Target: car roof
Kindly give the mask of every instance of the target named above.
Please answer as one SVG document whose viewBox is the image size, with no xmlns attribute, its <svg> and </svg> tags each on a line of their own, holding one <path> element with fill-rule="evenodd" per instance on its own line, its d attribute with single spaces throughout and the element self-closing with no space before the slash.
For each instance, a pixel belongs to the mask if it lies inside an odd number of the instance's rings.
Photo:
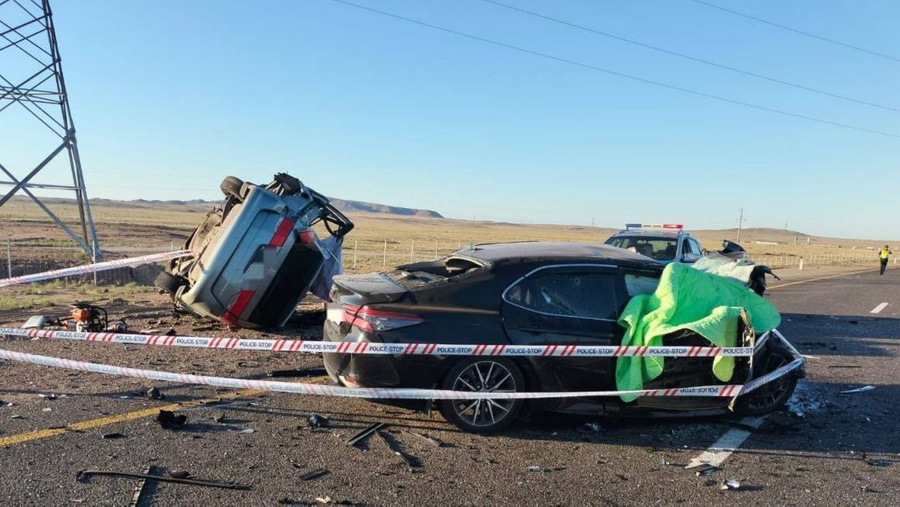
<svg viewBox="0 0 900 507">
<path fill-rule="evenodd" d="M 511 243 L 482 244 L 457 250 L 456 254 L 476 258 L 496 264 L 527 261 L 532 262 L 595 262 L 599 261 L 615 264 L 626 264 L 640 266 L 658 264 L 653 259 L 627 250 L 602 244 L 565 242 L 517 242 Z"/>
</svg>

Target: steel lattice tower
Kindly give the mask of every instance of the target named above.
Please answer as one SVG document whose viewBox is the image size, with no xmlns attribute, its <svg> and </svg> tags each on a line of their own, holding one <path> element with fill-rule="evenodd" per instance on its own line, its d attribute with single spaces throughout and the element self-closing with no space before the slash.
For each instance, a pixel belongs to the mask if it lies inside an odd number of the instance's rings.
<svg viewBox="0 0 900 507">
<path fill-rule="evenodd" d="M 75 134 L 75 129 L 66 90 L 49 0 L 0 0 L 0 127 L 15 128 L 18 138 L 23 136 L 27 139 L 18 151 L 36 154 L 34 160 L 18 160 L 20 177 L 16 176 L 11 163 L 4 161 L 9 155 L 3 147 L 3 135 L 0 129 L 0 187 L 11 187 L 0 200 L 0 208 L 20 191 L 29 197 L 88 254 L 96 261 L 101 257 L 85 185 Z M 37 189 L 59 193 L 75 192 L 78 216 L 68 221 L 75 222 L 75 231 L 30 190 Z M 39 183 L 32 181 L 41 173 L 52 181 Z M 67 179 L 70 172 L 73 184 L 61 184 Z M 48 135 L 44 127 L 52 133 Z"/>
</svg>

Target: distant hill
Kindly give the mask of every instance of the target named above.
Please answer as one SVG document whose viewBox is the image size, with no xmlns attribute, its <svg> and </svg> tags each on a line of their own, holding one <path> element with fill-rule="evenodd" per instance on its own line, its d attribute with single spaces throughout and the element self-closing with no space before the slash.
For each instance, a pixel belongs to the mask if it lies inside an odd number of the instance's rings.
<svg viewBox="0 0 900 507">
<path fill-rule="evenodd" d="M 332 204 L 341 211 L 347 213 L 355 213 L 360 212 L 422 217 L 435 218 L 445 218 L 440 214 L 431 210 L 408 208 L 359 201 L 345 200 L 334 198 L 329 198 Z"/>
</svg>

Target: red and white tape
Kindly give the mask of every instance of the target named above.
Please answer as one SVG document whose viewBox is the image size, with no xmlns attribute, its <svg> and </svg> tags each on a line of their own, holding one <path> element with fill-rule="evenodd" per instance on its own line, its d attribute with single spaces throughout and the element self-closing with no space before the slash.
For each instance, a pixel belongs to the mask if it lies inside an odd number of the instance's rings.
<svg viewBox="0 0 900 507">
<path fill-rule="evenodd" d="M 238 389 L 249 389 L 309 395 L 378 399 L 403 399 L 440 400 L 455 399 L 462 400 L 485 399 L 533 399 L 589 397 L 608 397 L 628 395 L 659 397 L 732 397 L 741 392 L 743 385 L 718 385 L 682 388 L 622 391 L 542 392 L 476 392 L 407 388 L 352 388 L 327 385 L 229 378 L 129 368 L 23 353 L 0 349 L 0 359 L 36 364 L 50 367 L 169 382 L 215 386 Z"/>
<path fill-rule="evenodd" d="M 545 357 L 714 357 L 718 356 L 747 357 L 754 355 L 754 347 L 709 347 L 691 346 L 687 347 L 545 345 L 461 344 L 409 343 L 337 342 L 276 339 L 245 339 L 234 337 L 202 337 L 108 333 L 87 333 L 63 331 L 9 328 L 0 328 L 0 335 L 24 337 L 36 339 L 57 339 L 92 342 L 146 345 L 286 352 L 331 353 L 344 353 L 364 355 L 399 355 Z"/>
<path fill-rule="evenodd" d="M 40 273 L 0 279 L 0 287 L 10 286 L 86 274 L 127 267 L 135 267 L 147 264 L 151 264 L 190 255 L 190 251 L 182 250 L 180 251 L 168 252 L 130 258 L 108 261 L 81 266 L 48 271 Z"/>
</svg>

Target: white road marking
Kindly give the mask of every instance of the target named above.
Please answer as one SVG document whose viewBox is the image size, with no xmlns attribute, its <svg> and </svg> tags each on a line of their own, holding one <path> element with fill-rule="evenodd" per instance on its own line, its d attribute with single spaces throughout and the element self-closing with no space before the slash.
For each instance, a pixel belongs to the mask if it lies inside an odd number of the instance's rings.
<svg viewBox="0 0 900 507">
<path fill-rule="evenodd" d="M 693 468 L 705 465 L 709 465 L 718 467 L 752 434 L 748 430 L 737 428 L 732 428 L 718 439 L 710 448 L 697 457 L 692 459 L 686 468 Z M 740 420 L 741 424 L 755 428 L 760 428 L 766 417 L 756 417 L 754 418 L 744 418 Z"/>
<path fill-rule="evenodd" d="M 883 309 L 887 307 L 889 304 L 888 302 L 883 302 L 878 305 L 872 310 L 869 312 L 872 314 L 876 314 L 880 313 Z"/>
</svg>

